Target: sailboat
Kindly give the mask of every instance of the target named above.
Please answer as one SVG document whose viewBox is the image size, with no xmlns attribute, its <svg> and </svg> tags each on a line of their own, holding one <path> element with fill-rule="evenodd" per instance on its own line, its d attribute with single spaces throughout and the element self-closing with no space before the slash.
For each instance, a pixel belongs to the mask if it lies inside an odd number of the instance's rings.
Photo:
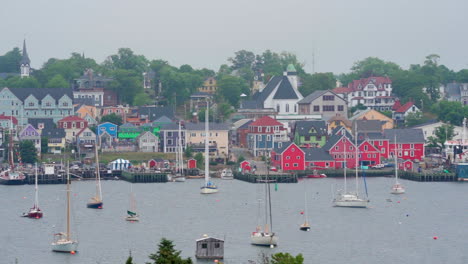
<svg viewBox="0 0 468 264">
<path fill-rule="evenodd" d="M 136 203 L 133 191 L 133 184 L 131 184 L 130 202 L 130 208 L 131 209 L 127 210 L 127 215 L 125 219 L 128 221 L 139 221 L 139 216 L 136 212 Z"/>
<path fill-rule="evenodd" d="M 307 194 L 305 189 L 304 196 L 305 206 L 303 214 L 304 214 L 304 223 L 300 225 L 300 230 L 305 231 L 310 231 L 310 225 L 308 221 L 307 206 Z"/>
<path fill-rule="evenodd" d="M 186 179 L 184 175 L 183 160 L 183 151 L 182 144 L 181 127 L 181 123 L 179 120 L 178 135 L 176 151 L 176 163 L 175 174 L 173 178 L 174 182 L 185 182 Z"/>
<path fill-rule="evenodd" d="M 72 239 L 71 235 L 70 226 L 70 212 L 71 208 L 70 195 L 71 190 L 70 189 L 70 182 L 69 169 L 67 165 L 67 199 L 66 222 L 67 226 L 66 229 L 66 233 L 62 233 L 62 232 L 55 234 L 56 239 L 52 244 L 52 251 L 61 252 L 68 252 L 74 254 L 77 250 L 78 245 L 78 241 Z"/>
<path fill-rule="evenodd" d="M 102 193 L 100 177 L 100 173 L 99 162 L 98 154 L 97 145 L 95 145 L 95 152 L 96 172 L 96 195 L 90 199 L 90 200 L 87 204 L 87 208 L 98 209 L 103 209 Z"/>
<path fill-rule="evenodd" d="M 14 158 L 15 155 L 13 150 L 14 146 L 14 142 L 13 137 L 14 137 L 12 124 L 14 123 L 11 119 L 10 121 L 9 137 L 8 146 L 8 160 L 9 166 L 7 169 L 0 172 L 0 184 L 9 185 L 19 185 L 24 184 L 25 177 L 24 173 L 15 169 Z"/>
<path fill-rule="evenodd" d="M 201 188 L 201 193 L 204 194 L 218 193 L 218 188 L 215 184 L 210 181 L 209 170 L 209 122 L 209 103 L 207 100 L 207 107 L 205 113 L 205 182 L 203 186 Z"/>
<path fill-rule="evenodd" d="M 391 192 L 393 194 L 401 194 L 405 193 L 405 189 L 403 185 L 399 183 L 398 178 L 398 167 L 397 148 L 395 147 L 394 155 L 395 157 L 395 183 L 392 187 Z M 395 146 L 397 146 L 396 135 L 394 141 L 395 142 Z"/>
<path fill-rule="evenodd" d="M 261 246 L 268 246 L 272 248 L 276 246 L 278 241 L 278 237 L 273 231 L 272 217 L 271 202 L 270 179 L 269 181 L 269 171 L 268 169 L 265 181 L 264 179 L 265 185 L 265 195 L 266 199 L 265 206 L 265 223 L 262 231 L 262 226 L 257 226 L 256 231 L 251 233 L 251 244 Z M 268 165 L 267 169 L 269 167 L 269 163 Z"/>
<path fill-rule="evenodd" d="M 37 168 L 37 164 L 36 162 L 35 169 L 35 201 L 33 207 L 31 208 L 30 209 L 28 213 L 23 213 L 23 215 L 24 217 L 33 218 L 37 219 L 42 218 L 43 214 L 42 210 L 39 208 L 38 195 L 38 177 Z"/>
<path fill-rule="evenodd" d="M 346 170 L 347 168 L 346 161 L 344 163 L 344 192 L 338 194 L 338 196 L 334 199 L 333 204 L 336 207 L 346 207 L 363 208 L 367 208 L 368 199 L 363 199 L 359 197 L 358 185 L 358 159 L 359 161 L 358 155 L 357 132 L 356 128 L 355 137 L 355 155 L 356 163 L 355 165 L 356 189 L 354 193 L 348 192 L 347 189 Z M 346 142 L 345 140 L 344 149 L 344 156 L 346 160 Z"/>
</svg>

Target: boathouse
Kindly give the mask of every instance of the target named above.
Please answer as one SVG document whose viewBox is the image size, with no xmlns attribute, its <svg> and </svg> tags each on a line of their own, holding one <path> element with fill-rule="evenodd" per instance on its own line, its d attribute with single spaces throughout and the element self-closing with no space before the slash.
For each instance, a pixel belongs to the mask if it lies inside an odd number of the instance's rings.
<svg viewBox="0 0 468 264">
<path fill-rule="evenodd" d="M 224 257 L 224 240 L 219 239 L 211 237 L 209 237 L 205 234 L 201 239 L 196 240 L 196 258 L 199 259 L 223 259 Z"/>
</svg>

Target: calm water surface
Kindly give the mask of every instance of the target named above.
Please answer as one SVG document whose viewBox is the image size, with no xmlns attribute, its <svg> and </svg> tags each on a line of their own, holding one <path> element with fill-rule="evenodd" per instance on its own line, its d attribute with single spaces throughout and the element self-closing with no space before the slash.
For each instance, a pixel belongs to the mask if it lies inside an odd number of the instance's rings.
<svg viewBox="0 0 468 264">
<path fill-rule="evenodd" d="M 423 183 L 404 181 L 408 194 L 397 196 L 388 194 L 394 179 L 388 178 L 369 178 L 368 184 L 371 203 L 369 209 L 335 208 L 331 206 L 332 190 L 342 187 L 343 179 L 309 179 L 296 184 L 280 184 L 278 190 L 272 192 L 274 229 L 279 237 L 279 245 L 276 249 L 262 248 L 250 245 L 250 235 L 259 221 L 257 200 L 263 198 L 263 186 L 244 182 L 215 180 L 220 188 L 219 194 L 201 195 L 198 190 L 203 180 L 188 180 L 184 183 L 132 184 L 142 221 L 135 223 L 126 222 L 124 217 L 129 204 L 130 183 L 122 181 L 104 181 L 102 185 L 104 198 L 104 210 L 86 209 L 86 202 L 93 194 L 95 182 L 72 182 L 73 234 L 80 241 L 79 252 L 75 255 L 50 252 L 54 232 L 65 231 L 65 185 L 40 185 L 40 205 L 44 212 L 44 219 L 36 220 L 18 217 L 33 204 L 34 186 L 0 186 L 0 223 L 3 228 L 0 232 L 0 263 L 17 263 L 80 264 L 107 263 L 114 264 L 125 263 L 130 249 L 136 263 L 146 263 L 148 255 L 157 251 L 157 244 L 163 236 L 172 240 L 185 257 L 194 257 L 195 241 L 204 234 L 225 239 L 225 264 L 247 263 L 251 260 L 258 260 L 261 253 L 289 252 L 293 254 L 303 253 L 307 263 L 468 263 L 468 184 L 458 183 Z M 303 220 L 300 213 L 304 208 L 304 195 L 307 189 L 309 218 L 312 228 L 310 232 L 299 231 L 298 227 Z"/>
</svg>

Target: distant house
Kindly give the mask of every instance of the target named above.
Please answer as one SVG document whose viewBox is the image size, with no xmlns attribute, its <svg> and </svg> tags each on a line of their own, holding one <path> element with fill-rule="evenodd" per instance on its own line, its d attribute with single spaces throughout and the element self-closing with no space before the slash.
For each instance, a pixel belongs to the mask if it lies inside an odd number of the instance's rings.
<svg viewBox="0 0 468 264">
<path fill-rule="evenodd" d="M 243 148 L 248 146 L 247 139 L 247 138 L 249 131 L 249 125 L 255 121 L 247 119 L 246 119 L 244 119 L 248 121 L 242 124 L 242 125 L 238 127 L 236 132 L 237 140 L 236 138 L 237 145 Z"/>
<path fill-rule="evenodd" d="M 96 143 L 97 138 L 95 132 L 94 132 L 88 127 L 86 127 L 82 129 L 77 133 L 76 138 L 77 148 L 80 155 L 83 154 L 90 154 L 94 155 L 95 150 L 94 149 L 97 144 Z"/>
<path fill-rule="evenodd" d="M 217 158 L 228 158 L 229 152 L 229 129 L 228 125 L 221 123 L 209 123 L 209 151 L 211 155 Z M 205 148 L 205 123 L 186 123 L 185 126 L 187 134 L 187 144 L 191 146 L 194 152 L 204 152 Z"/>
<path fill-rule="evenodd" d="M 340 116 L 347 117 L 348 108 L 346 100 L 336 94 L 330 90 L 318 90 L 320 91 L 315 91 L 298 102 L 297 103 L 299 106 L 299 115 L 315 115 L 320 114 L 324 119 L 328 119 L 334 116 Z"/>
<path fill-rule="evenodd" d="M 367 110 L 362 110 L 356 111 L 354 115 L 350 118 L 350 121 L 359 120 L 378 120 L 383 121 L 382 130 L 385 129 L 393 129 L 394 127 L 394 123 L 393 119 L 388 117 L 380 112 L 373 109 L 365 109 Z"/>
<path fill-rule="evenodd" d="M 158 142 L 159 140 L 157 136 L 156 136 L 152 133 L 148 131 L 144 132 L 136 138 L 136 140 L 138 144 L 138 148 L 140 152 L 158 152 Z"/>
<path fill-rule="evenodd" d="M 326 142 L 327 137 L 328 133 L 327 127 L 325 121 L 321 120 L 310 120 L 308 121 L 296 121 L 294 131 L 294 141 L 297 145 L 302 147 L 307 146 L 316 146 L 314 147 L 323 146 Z"/>
<path fill-rule="evenodd" d="M 386 77 L 370 77 L 364 78 L 350 82 L 347 87 L 339 87 L 334 89 L 333 91 L 347 101 L 349 107 L 352 107 L 361 104 L 368 108 L 383 111 L 390 110 L 394 102 L 394 98 L 392 94 L 392 82 L 390 78 Z"/>
<path fill-rule="evenodd" d="M 335 161 L 331 155 L 326 151 L 322 148 L 302 148 L 302 149 L 305 153 L 305 169 L 312 170 L 316 169 L 318 170 L 322 169 L 335 168 Z"/>
<path fill-rule="evenodd" d="M 3 128 L 16 128 L 17 124 L 18 126 L 18 121 L 16 117 L 12 116 L 7 116 L 3 114 L 0 114 L 0 127 Z"/>
<path fill-rule="evenodd" d="M 82 99 L 92 99 L 91 105 L 100 107 L 105 106 L 110 106 L 118 104 L 117 96 L 115 92 L 111 90 L 109 90 L 110 84 L 113 80 L 112 78 L 106 77 L 99 74 L 95 74 L 92 69 L 87 69 L 84 73 L 84 75 L 74 80 L 73 85 L 73 97 L 76 102 L 80 101 Z"/>
<path fill-rule="evenodd" d="M 462 103 L 462 105 L 468 105 L 468 83 L 448 83 L 445 87 L 445 99 L 449 101 L 453 101 Z"/>
<path fill-rule="evenodd" d="M 161 152 L 168 153 L 172 153 L 176 152 L 177 142 L 177 141 L 179 137 L 179 125 L 175 123 L 170 123 L 172 124 L 166 124 L 162 125 L 159 134 L 160 147 L 159 150 Z M 183 151 L 185 151 L 187 144 L 187 138 L 186 131 L 185 127 L 181 127 L 181 139 Z"/>
<path fill-rule="evenodd" d="M 381 163 L 381 153 L 377 147 L 375 147 L 372 141 L 361 138 L 360 139 L 358 135 L 358 139 L 359 161 L 359 165 L 367 165 L 369 166 L 379 164 Z"/>
<path fill-rule="evenodd" d="M 138 114 L 140 118 L 144 118 L 147 119 L 152 122 L 158 119 L 163 116 L 165 116 L 171 119 L 175 118 L 174 117 L 174 107 L 172 106 L 141 106 L 139 107 L 138 108 Z"/>
<path fill-rule="evenodd" d="M 48 143 L 48 152 L 51 153 L 58 154 L 62 153 L 62 148 L 63 150 L 66 146 L 66 142 L 65 138 L 66 134 L 64 129 L 62 128 L 46 128 L 42 130 L 42 132 L 41 137 L 47 139 Z"/>
<path fill-rule="evenodd" d="M 116 106 L 112 106 L 102 107 L 101 110 L 101 116 L 104 116 L 114 114 L 120 116 L 124 122 L 126 117 L 130 112 L 130 110 L 128 106 L 125 106 L 120 105 Z"/>
<path fill-rule="evenodd" d="M 305 170 L 305 152 L 294 143 L 290 142 L 288 143 L 284 143 L 281 147 L 277 147 L 271 150 L 271 161 L 272 165 L 285 171 L 298 170 Z"/>
<path fill-rule="evenodd" d="M 422 129 L 388 129 L 384 131 L 384 136 L 388 139 L 389 143 L 389 156 L 393 158 L 396 153 L 397 157 L 406 160 L 418 161 L 422 161 L 424 157 L 425 149 L 425 144 L 424 137 Z"/>
<path fill-rule="evenodd" d="M 110 136 L 114 138 L 117 138 L 118 132 L 118 126 L 115 124 L 108 122 L 104 122 L 106 123 L 99 124 L 98 127 L 98 136 L 99 136 L 105 132 Z"/>
<path fill-rule="evenodd" d="M 372 144 L 375 148 L 377 148 L 380 153 L 381 158 L 384 159 L 382 158 L 388 159 L 389 157 L 389 140 L 380 132 L 376 133 L 364 132 L 365 133 L 361 132 L 362 133 L 358 133 L 358 139 L 361 141 L 365 140 Z"/>
<path fill-rule="evenodd" d="M 265 116 L 257 120 L 256 120 L 248 125 L 247 144 L 249 151 L 255 156 L 260 156 L 267 155 L 272 148 L 273 148 L 275 143 L 282 142 L 288 142 L 289 138 L 286 129 L 283 124 L 276 120 L 268 116 Z"/>
<path fill-rule="evenodd" d="M 57 122 L 57 127 L 60 128 L 64 129 L 66 133 L 66 138 L 67 142 L 75 142 L 77 133 L 83 129 L 84 128 L 88 127 L 88 125 L 87 121 L 77 116 L 69 116 L 62 119 Z"/>
<path fill-rule="evenodd" d="M 348 133 L 343 134 L 336 134 L 331 136 L 327 142 L 322 148 L 327 151 L 333 158 L 335 161 L 335 168 L 344 168 L 345 165 L 348 168 L 355 168 L 357 156 L 356 155 L 356 147 L 352 141 L 352 139 Z"/>
<path fill-rule="evenodd" d="M 41 152 L 41 136 L 38 130 L 37 130 L 30 124 L 28 124 L 24 129 L 23 128 L 19 134 L 19 139 L 22 141 L 26 141 L 28 140 L 33 142 L 39 156 Z"/>
<path fill-rule="evenodd" d="M 215 78 L 213 77 L 209 77 L 205 79 L 202 86 L 197 89 L 200 92 L 212 94 L 216 93 L 218 87 L 217 86 L 217 82 Z"/>
<path fill-rule="evenodd" d="M 327 123 L 329 132 L 333 131 L 335 128 L 340 127 L 344 127 L 349 130 L 353 129 L 352 128 L 352 124 L 346 117 L 340 116 L 334 116 L 327 120 Z"/>
<path fill-rule="evenodd" d="M 141 134 L 142 130 L 137 126 L 131 123 L 126 123 L 119 126 L 118 133 L 118 138 L 121 139 L 135 139 Z"/>
<path fill-rule="evenodd" d="M 410 101 L 399 107 L 393 112 L 393 118 L 397 123 L 401 123 L 405 121 L 406 117 L 411 113 L 415 113 L 420 112 L 419 108 L 412 102 Z"/>
</svg>

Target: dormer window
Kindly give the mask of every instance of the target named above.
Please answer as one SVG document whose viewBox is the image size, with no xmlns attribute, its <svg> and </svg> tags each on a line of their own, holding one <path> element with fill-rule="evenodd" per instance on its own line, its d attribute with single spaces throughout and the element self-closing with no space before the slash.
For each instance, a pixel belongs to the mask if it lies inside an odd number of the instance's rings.
<svg viewBox="0 0 468 264">
<path fill-rule="evenodd" d="M 51 106 L 51 103 L 50 102 L 46 102 L 46 106 L 49 107 Z"/>
<path fill-rule="evenodd" d="M 30 106 L 34 106 L 34 103 L 33 102 L 29 102 L 28 106 L 29 105 Z"/>
</svg>

